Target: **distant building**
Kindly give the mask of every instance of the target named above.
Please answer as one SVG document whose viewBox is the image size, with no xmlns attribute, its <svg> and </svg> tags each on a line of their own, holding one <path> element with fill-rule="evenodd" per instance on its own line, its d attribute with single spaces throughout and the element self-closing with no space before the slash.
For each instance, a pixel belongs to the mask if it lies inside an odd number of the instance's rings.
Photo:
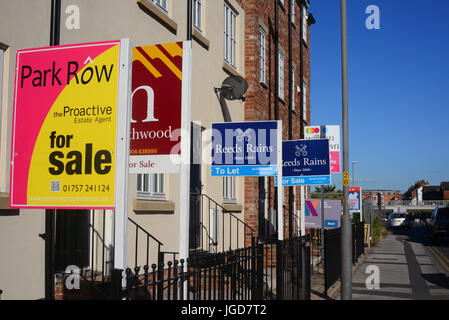
<svg viewBox="0 0 449 320">
<path fill-rule="evenodd" d="M 442 200 L 449 200 L 449 182 L 441 182 L 440 184 L 440 188 L 441 192 Z"/>
<path fill-rule="evenodd" d="M 393 190 L 362 190 L 363 195 L 363 199 L 372 199 L 374 205 L 378 205 L 379 198 L 380 196 L 380 202 L 382 206 L 386 205 L 389 201 L 394 200 L 402 200 L 402 196 L 400 192 L 401 191 Z"/>
</svg>

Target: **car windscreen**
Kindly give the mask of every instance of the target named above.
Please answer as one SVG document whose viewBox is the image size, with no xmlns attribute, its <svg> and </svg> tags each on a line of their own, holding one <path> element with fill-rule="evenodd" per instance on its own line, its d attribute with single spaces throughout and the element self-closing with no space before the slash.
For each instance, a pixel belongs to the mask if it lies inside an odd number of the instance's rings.
<svg viewBox="0 0 449 320">
<path fill-rule="evenodd" d="M 438 209 L 437 215 L 437 219 L 440 220 L 449 220 L 449 208 L 440 208 L 442 209 Z"/>
<path fill-rule="evenodd" d="M 406 216 L 406 214 L 402 214 L 398 213 L 396 214 L 392 214 L 391 218 L 392 217 L 393 218 L 405 218 Z"/>
</svg>

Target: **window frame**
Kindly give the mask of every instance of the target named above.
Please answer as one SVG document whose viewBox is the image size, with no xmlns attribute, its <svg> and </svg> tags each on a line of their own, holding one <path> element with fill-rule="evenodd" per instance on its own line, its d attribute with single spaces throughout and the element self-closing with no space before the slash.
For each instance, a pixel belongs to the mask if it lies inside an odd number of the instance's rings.
<svg viewBox="0 0 449 320">
<path fill-rule="evenodd" d="M 144 200 L 166 200 L 166 175 L 163 173 L 147 173 L 143 174 L 137 174 L 136 193 L 137 199 Z"/>
<path fill-rule="evenodd" d="M 200 32 L 202 32 L 202 26 L 203 28 L 202 21 L 202 16 L 203 5 L 202 0 L 192 0 L 192 19 L 193 27 L 194 27 Z"/>
<path fill-rule="evenodd" d="M 266 36 L 267 34 L 265 30 L 261 27 L 259 27 L 259 42 L 260 46 L 259 51 L 259 82 L 266 84 Z"/>
<path fill-rule="evenodd" d="M 302 88 L 303 92 L 303 99 L 302 103 L 303 113 L 303 118 L 306 122 L 307 120 L 307 84 L 303 79 L 303 84 Z"/>
<path fill-rule="evenodd" d="M 0 154 L 2 151 L 1 139 L 2 129 L 1 131 L 2 125 L 3 97 L 3 86 L 4 70 L 5 54 L 6 50 L 5 49 L 0 47 Z"/>
<path fill-rule="evenodd" d="M 284 101 L 285 99 L 285 79 L 284 75 L 285 69 L 285 56 L 280 49 L 278 52 L 278 98 Z"/>
<path fill-rule="evenodd" d="M 155 5 L 166 13 L 168 13 L 168 0 L 151 0 L 151 2 L 155 4 Z"/>
<path fill-rule="evenodd" d="M 302 38 L 305 44 L 307 44 L 307 25 L 308 27 L 307 21 L 307 17 L 308 15 L 307 10 L 304 6 L 303 8 L 302 21 L 303 27 Z"/>
<path fill-rule="evenodd" d="M 224 2 L 224 60 L 230 65 L 235 68 L 236 68 L 237 63 L 236 59 L 237 55 L 236 51 L 237 49 L 237 18 L 238 14 L 228 3 Z"/>
<path fill-rule="evenodd" d="M 292 81 L 290 91 L 291 89 L 292 95 L 292 101 L 290 103 L 291 109 L 294 110 L 295 110 L 295 76 L 295 72 L 296 70 L 294 66 L 293 65 L 291 70 L 292 76 Z"/>
<path fill-rule="evenodd" d="M 291 22 L 294 26 L 295 24 L 296 15 L 295 10 L 295 1 L 291 1 L 290 3 L 292 14 L 291 18 Z"/>
<path fill-rule="evenodd" d="M 223 202 L 226 203 L 237 203 L 236 190 L 237 183 L 236 182 L 236 177 L 234 176 L 227 176 L 223 177 Z"/>
</svg>

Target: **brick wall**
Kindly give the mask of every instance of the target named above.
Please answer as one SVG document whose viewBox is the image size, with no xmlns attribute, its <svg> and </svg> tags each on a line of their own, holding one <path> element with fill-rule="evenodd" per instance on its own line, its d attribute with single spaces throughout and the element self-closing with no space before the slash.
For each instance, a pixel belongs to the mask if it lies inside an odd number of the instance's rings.
<svg viewBox="0 0 449 320">
<path fill-rule="evenodd" d="M 275 60 L 277 56 L 275 49 L 274 35 L 275 29 L 275 1 L 269 0 L 249 0 L 244 2 L 245 16 L 245 78 L 248 83 L 245 106 L 245 121 L 275 120 Z M 280 5 L 278 10 L 279 14 L 279 50 L 284 53 L 284 99 L 278 101 L 279 118 L 283 124 L 283 140 L 288 140 L 289 88 L 289 74 L 288 55 L 289 49 L 288 26 L 288 12 L 289 0 L 284 0 L 285 8 Z M 295 0 L 295 21 L 292 31 L 292 64 L 295 69 L 293 95 L 295 103 L 295 110 L 292 114 L 292 139 L 299 139 L 301 126 L 301 97 L 295 87 L 301 84 L 300 77 L 300 46 L 302 42 L 301 29 L 301 9 Z M 258 178 L 248 177 L 245 180 L 245 222 L 258 231 Z M 310 124 L 310 54 L 309 45 L 303 44 L 303 68 L 304 74 L 303 78 L 307 84 L 307 116 L 305 120 Z M 264 84 L 259 82 L 260 45 L 259 34 L 259 28 L 266 30 L 266 79 Z M 274 208 L 274 178 L 270 178 L 268 194 L 268 208 Z M 284 237 L 288 237 L 288 212 L 284 211 Z M 288 205 L 288 188 L 285 188 L 284 203 Z M 295 202 L 299 202 L 300 191 L 297 186 Z M 308 27 L 308 44 L 310 44 L 310 27 Z M 251 240 L 247 238 L 247 243 Z"/>
</svg>

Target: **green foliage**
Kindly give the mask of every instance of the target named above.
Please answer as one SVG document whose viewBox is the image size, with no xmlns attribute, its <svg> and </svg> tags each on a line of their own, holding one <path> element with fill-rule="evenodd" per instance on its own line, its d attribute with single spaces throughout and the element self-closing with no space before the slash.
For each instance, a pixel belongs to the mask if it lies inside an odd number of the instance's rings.
<svg viewBox="0 0 449 320">
<path fill-rule="evenodd" d="M 377 246 L 380 240 L 381 240 L 387 236 L 388 235 L 388 231 L 385 228 L 384 223 L 381 218 L 380 216 L 376 215 L 373 219 L 373 240 L 374 246 Z"/>
<path fill-rule="evenodd" d="M 407 210 L 407 213 L 412 214 L 432 214 L 433 212 L 433 210 L 418 210 L 411 209 Z"/>
<path fill-rule="evenodd" d="M 325 185 L 324 188 L 324 193 L 330 193 L 335 191 L 336 187 L 335 185 Z M 315 187 L 315 191 L 313 192 L 317 193 L 321 193 L 321 187 Z"/>
</svg>

